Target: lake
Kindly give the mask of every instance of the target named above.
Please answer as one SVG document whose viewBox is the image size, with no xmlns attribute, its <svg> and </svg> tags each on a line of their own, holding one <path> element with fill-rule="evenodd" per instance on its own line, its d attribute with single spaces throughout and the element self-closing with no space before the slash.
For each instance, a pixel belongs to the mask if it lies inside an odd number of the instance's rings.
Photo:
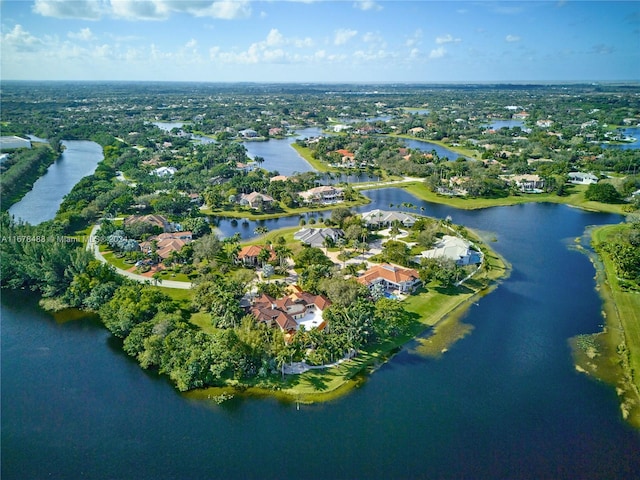
<svg viewBox="0 0 640 480">
<path fill-rule="evenodd" d="M 568 248 L 587 226 L 620 222 L 621 216 L 586 212 L 560 205 L 532 204 L 468 211 L 420 201 L 402 189 L 390 188 L 365 192 L 373 201 L 358 212 L 410 203 L 416 206 L 400 210 L 444 218 L 479 230 L 512 265 L 512 274 L 493 292 L 474 303 L 462 320 L 474 329 L 438 360 L 417 355 L 413 341 L 350 394 L 329 403 L 299 406 L 269 398 L 237 397 L 221 405 L 190 399 L 178 393 L 166 379 L 144 370 L 122 352 L 120 343 L 93 318 L 63 322 L 40 310 L 30 292 L 3 292 L 1 299 L 1 476 L 3 480 L 35 478 L 71 479 L 155 479 L 416 478 L 599 478 L 614 479 L 633 478 L 640 469 L 640 434 L 623 423 L 614 390 L 575 371 L 567 339 L 577 334 L 598 331 L 602 323 L 601 302 L 595 290 L 594 270 L 587 257 Z M 260 223 L 271 229 L 298 224 L 300 216 L 261 222 L 219 220 L 223 236 L 239 230 L 246 239 Z M 77 180 L 68 175 L 49 208 L 56 211 L 60 201 Z M 21 200 L 23 211 L 37 215 L 38 196 Z M 86 145 L 84 159 L 92 152 L 99 158 L 94 145 Z"/>
<path fill-rule="evenodd" d="M 295 173 L 300 173 L 316 170 L 290 145 L 300 138 L 308 138 L 322 136 L 322 132 L 320 128 L 306 128 L 296 131 L 296 136 L 288 136 L 282 139 L 270 139 L 267 141 L 253 141 L 243 142 L 249 157 L 253 159 L 257 156 L 264 158 L 265 160 L 261 167 L 271 171 L 276 171 L 282 175 L 291 175 Z"/>
<path fill-rule="evenodd" d="M 440 158 L 446 158 L 450 161 L 454 161 L 461 157 L 471 159 L 470 157 L 467 157 L 450 149 L 441 146 L 437 144 L 422 140 L 401 138 L 400 140 L 409 148 L 418 150 L 430 153 L 434 150 Z"/>
<path fill-rule="evenodd" d="M 2 390 L 2 480 L 33 478 L 241 479 L 436 478 L 601 478 L 612 479 L 633 478 L 640 469 L 640 434 L 623 423 L 614 390 L 575 371 L 567 339 L 577 334 L 597 331 L 602 323 L 601 302 L 595 290 L 593 267 L 586 256 L 567 248 L 589 225 L 620 222 L 618 215 L 590 213 L 560 205 L 530 204 L 466 212 L 422 202 L 398 188 L 367 192 L 374 201 L 366 209 L 411 202 L 426 213 L 475 228 L 498 240 L 491 245 L 513 265 L 512 275 L 470 308 L 462 320 L 473 327 L 472 333 L 455 344 L 438 360 L 416 354 L 412 342 L 350 394 L 329 403 L 299 406 L 269 398 L 237 397 L 221 405 L 189 399 L 175 391 L 167 380 L 144 370 L 121 351 L 120 343 L 93 319 L 59 322 L 40 310 L 28 292 L 5 292 L 2 296 Z"/>
<path fill-rule="evenodd" d="M 95 142 L 87 141 L 63 140 L 62 144 L 65 148 L 62 154 L 48 169 L 46 173 L 35 182 L 32 189 L 23 197 L 21 201 L 11 206 L 9 213 L 34 225 L 54 218 L 56 213 L 63 198 L 80 179 L 94 172 L 98 164 L 103 158 L 102 147 Z"/>
<path fill-rule="evenodd" d="M 640 149 L 640 127 L 631 127 L 629 128 L 624 128 L 620 130 L 625 136 L 636 139 L 632 142 L 629 142 L 617 144 L 613 144 L 605 143 L 601 145 L 604 148 L 611 148 L 623 150 L 632 149 Z"/>
</svg>

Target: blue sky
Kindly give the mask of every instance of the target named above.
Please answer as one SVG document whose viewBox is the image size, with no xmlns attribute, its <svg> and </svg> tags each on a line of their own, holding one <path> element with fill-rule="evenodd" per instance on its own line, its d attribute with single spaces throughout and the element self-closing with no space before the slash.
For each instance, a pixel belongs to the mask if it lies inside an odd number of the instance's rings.
<svg viewBox="0 0 640 480">
<path fill-rule="evenodd" d="M 485 1 L 271 0 L 259 1 L 225 0 L 1 0 L 1 78 L 24 80 L 113 80 L 291 82 L 461 82 L 594 81 L 640 80 L 640 1 Z"/>
</svg>

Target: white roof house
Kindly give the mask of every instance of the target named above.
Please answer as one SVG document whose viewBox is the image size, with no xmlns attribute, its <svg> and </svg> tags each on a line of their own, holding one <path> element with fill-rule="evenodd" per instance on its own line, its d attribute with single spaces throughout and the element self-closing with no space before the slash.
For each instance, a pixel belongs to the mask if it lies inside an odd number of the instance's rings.
<svg viewBox="0 0 640 480">
<path fill-rule="evenodd" d="M 304 228 L 294 234 L 294 239 L 299 240 L 303 243 L 305 243 L 313 247 L 323 247 L 326 238 L 331 238 L 334 242 L 339 238 L 343 237 L 344 233 L 341 229 L 327 228 Z"/>
<path fill-rule="evenodd" d="M 378 209 L 376 209 L 362 214 L 362 218 L 368 226 L 388 226 L 397 221 L 401 223 L 406 227 L 410 227 L 413 226 L 417 219 L 410 215 L 403 212 L 391 211 L 385 211 Z"/>
<path fill-rule="evenodd" d="M 582 184 L 586 185 L 590 184 L 594 184 L 598 182 L 598 177 L 594 175 L 589 173 L 577 172 L 569 172 L 568 175 L 570 183 L 575 184 Z"/>
<path fill-rule="evenodd" d="M 481 254 L 471 248 L 471 243 L 459 237 L 447 235 L 444 235 L 440 241 L 436 243 L 433 249 L 428 250 L 421 252 L 422 253 L 414 258 L 418 263 L 423 258 L 444 258 L 453 260 L 459 265 L 463 265 L 476 264 L 481 262 Z"/>
<path fill-rule="evenodd" d="M 151 174 L 156 176 L 161 177 L 173 176 L 177 171 L 177 169 L 173 167 L 169 167 L 163 166 L 152 171 Z"/>
</svg>

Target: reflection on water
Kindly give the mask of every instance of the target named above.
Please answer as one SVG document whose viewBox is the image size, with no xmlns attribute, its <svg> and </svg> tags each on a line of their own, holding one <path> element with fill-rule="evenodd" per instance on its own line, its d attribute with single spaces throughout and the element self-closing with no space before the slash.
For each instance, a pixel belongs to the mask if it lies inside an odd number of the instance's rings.
<svg viewBox="0 0 640 480">
<path fill-rule="evenodd" d="M 98 164 L 103 158 L 102 148 L 99 144 L 89 141 L 61 141 L 65 149 L 60 158 L 49 167 L 46 173 L 35 182 L 32 189 L 18 202 L 9 209 L 9 213 L 25 221 L 35 225 L 47 220 L 53 219 L 64 197 L 80 179 L 94 172 Z"/>
</svg>

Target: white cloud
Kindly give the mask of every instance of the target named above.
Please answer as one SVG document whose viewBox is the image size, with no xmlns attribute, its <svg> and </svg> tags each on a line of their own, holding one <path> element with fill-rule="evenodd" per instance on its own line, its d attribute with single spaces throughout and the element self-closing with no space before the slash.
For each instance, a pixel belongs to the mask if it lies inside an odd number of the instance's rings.
<svg viewBox="0 0 640 480">
<path fill-rule="evenodd" d="M 67 19 L 98 20 L 102 15 L 103 11 L 102 6 L 98 0 L 79 0 L 75 1 L 61 0 L 36 0 L 32 8 L 32 11 L 43 16 Z"/>
<path fill-rule="evenodd" d="M 109 16 L 132 21 L 165 20 L 175 13 L 185 13 L 197 17 L 208 17 L 227 20 L 243 18 L 247 18 L 252 14 L 249 0 L 103 0 L 36 0 L 32 11 L 43 16 L 58 18 L 97 20 L 104 16 Z"/>
<path fill-rule="evenodd" d="M 190 49 L 195 49 L 197 46 L 197 42 L 196 40 L 192 38 L 185 44 L 185 48 Z"/>
<path fill-rule="evenodd" d="M 315 43 L 309 38 L 300 39 L 296 38 L 287 38 L 277 29 L 271 29 L 264 40 L 250 44 L 245 51 L 231 50 L 226 51 L 218 46 L 213 47 L 209 49 L 209 58 L 221 63 L 232 64 L 282 63 L 298 63 L 304 61 L 308 56 L 301 55 L 288 49 L 283 49 L 284 46 L 291 46 L 302 49 L 312 47 Z"/>
<path fill-rule="evenodd" d="M 272 29 L 267 36 L 266 40 L 266 44 L 269 46 L 275 46 L 282 45 L 284 42 L 284 38 L 282 34 L 277 30 L 279 29 Z"/>
<path fill-rule="evenodd" d="M 144 0 L 140 1 L 132 0 L 114 0 L 110 3 L 112 16 L 132 21 L 139 20 L 166 20 L 169 16 L 170 10 L 166 2 L 157 2 Z"/>
<path fill-rule="evenodd" d="M 505 39 L 506 41 L 511 43 L 520 41 L 520 36 L 510 34 L 505 37 Z"/>
<path fill-rule="evenodd" d="M 440 36 L 435 39 L 436 43 L 439 44 L 453 43 L 457 43 L 461 42 L 461 38 L 455 38 L 450 34 L 445 34 L 447 35 Z"/>
<path fill-rule="evenodd" d="M 340 29 L 335 32 L 334 43 L 336 45 L 343 45 L 347 43 L 350 39 L 357 35 L 358 32 L 356 30 L 346 29 Z"/>
<path fill-rule="evenodd" d="M 3 46 L 11 47 L 17 51 L 34 51 L 44 44 L 42 41 L 25 30 L 21 25 L 17 24 L 10 32 L 3 35 L 2 38 L 2 42 Z M 4 54 L 6 60 L 6 53 L 5 55 Z"/>
<path fill-rule="evenodd" d="M 441 58 L 446 54 L 446 50 L 443 47 L 439 47 L 430 51 L 429 57 L 430 59 L 434 59 Z"/>
<path fill-rule="evenodd" d="M 364 11 L 374 10 L 375 11 L 379 11 L 383 9 L 383 7 L 374 1 L 372 0 L 358 0 L 353 4 L 354 8 L 357 8 Z"/>
<path fill-rule="evenodd" d="M 411 37 L 406 40 L 405 44 L 407 47 L 411 47 L 416 45 L 420 43 L 423 35 L 423 33 L 421 29 L 417 29 Z"/>
<path fill-rule="evenodd" d="M 68 32 L 67 36 L 72 39 L 86 41 L 90 41 L 95 39 L 94 35 L 93 34 L 90 29 L 91 28 L 84 28 L 77 32 Z"/>
<path fill-rule="evenodd" d="M 208 16 L 213 18 L 229 20 L 236 19 L 250 18 L 252 10 L 249 1 L 241 0 L 223 0 L 221 1 L 212 2 L 209 7 L 202 9 L 197 8 L 187 9 L 183 10 L 198 17 Z M 173 2 L 178 7 L 185 3 L 196 3 L 194 2 L 184 2 L 177 0 Z"/>
</svg>

